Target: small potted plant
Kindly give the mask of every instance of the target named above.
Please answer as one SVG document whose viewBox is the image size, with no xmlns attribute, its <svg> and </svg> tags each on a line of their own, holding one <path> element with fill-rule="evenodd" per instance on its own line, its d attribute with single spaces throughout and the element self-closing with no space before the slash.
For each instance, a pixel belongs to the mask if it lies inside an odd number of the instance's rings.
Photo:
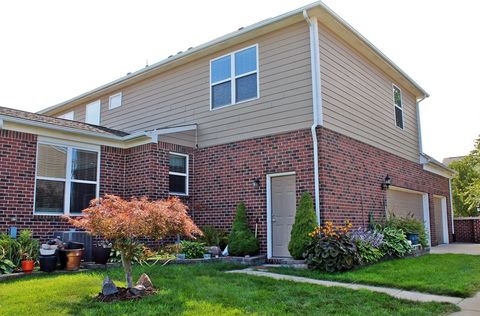
<svg viewBox="0 0 480 316">
<path fill-rule="evenodd" d="M 96 246 L 93 247 L 93 259 L 95 263 L 104 265 L 107 264 L 107 263 L 110 258 L 110 256 L 112 248 L 112 243 L 104 240 L 99 242 L 98 242 Z"/>
<path fill-rule="evenodd" d="M 33 271 L 34 265 L 39 247 L 38 241 L 32 238 L 32 232 L 28 230 L 23 230 L 20 234 L 17 240 L 19 245 L 19 252 L 22 259 L 21 263 L 22 271 L 26 273 L 30 273 Z"/>
</svg>

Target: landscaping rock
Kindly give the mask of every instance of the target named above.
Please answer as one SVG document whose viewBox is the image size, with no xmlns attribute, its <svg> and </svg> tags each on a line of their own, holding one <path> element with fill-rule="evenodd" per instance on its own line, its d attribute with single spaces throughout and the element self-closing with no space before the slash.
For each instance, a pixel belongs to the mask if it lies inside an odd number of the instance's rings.
<svg viewBox="0 0 480 316">
<path fill-rule="evenodd" d="M 213 256 L 211 257 L 219 256 L 221 255 L 221 251 L 220 247 L 216 246 L 210 246 L 212 247 L 207 247 L 207 253 L 211 254 Z"/>
<path fill-rule="evenodd" d="M 146 289 L 145 286 L 141 285 L 136 285 L 133 287 L 129 289 L 130 293 L 136 296 L 142 296 L 145 292 Z"/>
<path fill-rule="evenodd" d="M 154 289 L 153 282 L 152 284 L 151 280 L 147 274 L 143 273 L 138 280 L 136 284 L 137 286 L 140 285 L 144 286 L 145 289 Z"/>
<path fill-rule="evenodd" d="M 102 294 L 105 296 L 113 295 L 119 292 L 117 288 L 111 279 L 107 276 L 106 276 L 103 282 L 102 287 Z"/>
</svg>

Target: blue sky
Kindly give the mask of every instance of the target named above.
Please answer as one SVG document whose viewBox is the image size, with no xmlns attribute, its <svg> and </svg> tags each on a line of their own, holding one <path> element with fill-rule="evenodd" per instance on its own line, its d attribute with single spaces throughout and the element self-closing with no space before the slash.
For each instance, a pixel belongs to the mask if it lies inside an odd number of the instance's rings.
<svg viewBox="0 0 480 316">
<path fill-rule="evenodd" d="M 53 0 L 49 1 L 5 1 L 0 4 L 0 37 L 2 48 L 0 52 L 0 105 L 33 111 L 58 103 L 144 67 L 147 61 L 151 64 L 178 52 L 253 23 L 295 9 L 312 1 L 289 0 L 199 1 L 96 1 L 86 0 L 79 2 Z M 363 0 L 326 0 L 325 3 L 365 36 L 429 92 L 432 96 L 421 103 L 421 114 L 424 151 L 438 159 L 446 157 L 467 154 L 473 147 L 473 141 L 480 133 L 480 106 L 476 93 L 480 69 L 479 20 L 480 2 L 463 0 L 454 1 L 414 0 L 399 1 Z"/>
</svg>

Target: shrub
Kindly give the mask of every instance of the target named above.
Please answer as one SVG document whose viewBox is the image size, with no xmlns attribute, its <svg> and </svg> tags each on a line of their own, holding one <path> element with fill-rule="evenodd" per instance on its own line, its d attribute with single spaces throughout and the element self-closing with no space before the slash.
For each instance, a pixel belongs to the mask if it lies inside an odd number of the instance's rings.
<svg viewBox="0 0 480 316">
<path fill-rule="evenodd" d="M 402 230 L 406 233 L 419 233 L 419 238 L 420 244 L 424 247 L 428 247 L 428 237 L 425 231 L 425 227 L 423 222 L 415 218 L 413 214 L 409 214 L 403 217 L 401 216 L 395 216 L 395 214 L 391 213 L 388 218 L 385 225 L 387 227 L 391 227 Z"/>
<path fill-rule="evenodd" d="M 205 244 L 200 242 L 191 241 L 187 241 L 185 240 L 180 243 L 182 251 L 188 259 L 202 258 L 205 252 Z"/>
<path fill-rule="evenodd" d="M 344 227 L 338 226 L 335 228 L 331 222 L 326 222 L 325 227 L 317 227 L 314 231 L 310 233 L 311 240 L 308 245 L 305 253 L 306 261 L 310 269 L 316 269 L 331 272 L 343 271 L 352 269 L 360 260 L 355 244 L 347 234 L 349 229 L 351 228 L 351 224 L 347 223 Z"/>
<path fill-rule="evenodd" d="M 155 255 L 155 252 L 153 251 L 148 247 L 143 244 L 136 244 L 133 250 L 132 263 L 136 263 L 142 265 L 146 264 L 146 261 L 151 257 Z M 114 246 L 111 251 L 111 255 L 109 261 L 112 262 L 121 262 L 121 250 L 116 248 Z"/>
<path fill-rule="evenodd" d="M 9 235 L 5 234 L 0 234 L 0 248 L 2 248 L 2 255 L 4 258 L 4 260 L 8 260 L 8 261 L 12 262 L 15 268 L 19 268 L 21 266 L 21 262 L 22 258 L 21 257 L 20 246 L 17 240 L 10 237 Z"/>
<path fill-rule="evenodd" d="M 236 212 L 236 216 L 234 221 L 232 225 L 232 229 L 228 241 L 228 250 L 231 255 L 235 256 L 239 256 L 252 255 L 257 253 L 259 249 L 259 245 L 257 240 L 251 230 L 249 229 L 247 220 L 245 203 L 240 202 L 237 207 Z"/>
<path fill-rule="evenodd" d="M 207 227 L 202 227 L 203 235 L 203 236 L 198 240 L 202 242 L 207 246 L 217 246 L 221 248 L 222 250 L 225 249 L 225 248 L 228 243 L 228 234 L 224 231 L 211 226 L 205 226 Z"/>
<path fill-rule="evenodd" d="M 377 231 L 373 230 L 367 230 L 363 228 L 359 228 L 349 234 L 351 241 L 355 243 L 358 253 L 363 264 L 368 263 L 372 263 L 377 261 L 383 257 L 383 252 L 381 251 L 381 247 L 383 244 L 383 234 Z"/>
<path fill-rule="evenodd" d="M 14 263 L 10 260 L 6 258 L 6 253 L 5 249 L 1 246 L 0 247 L 0 274 L 12 273 L 14 271 L 15 267 Z"/>
<path fill-rule="evenodd" d="M 316 217 L 313 206 L 312 196 L 306 191 L 302 196 L 300 200 L 296 213 L 294 226 L 293 224 L 292 228 L 290 242 L 289 241 L 288 249 L 290 253 L 294 259 L 303 259 L 306 248 L 311 238 L 307 235 L 315 229 L 316 223 Z"/>
<path fill-rule="evenodd" d="M 386 226 L 382 232 L 384 237 L 383 238 L 384 243 L 381 248 L 382 252 L 386 255 L 401 257 L 404 256 L 412 251 L 412 247 L 411 246 L 406 238 L 404 231 L 401 229 Z"/>
<path fill-rule="evenodd" d="M 30 230 L 22 230 L 19 235 L 17 239 L 18 245 L 19 243 L 19 248 L 20 256 L 22 260 L 36 260 L 38 256 L 39 248 L 39 241 L 32 238 L 33 234 Z"/>
</svg>

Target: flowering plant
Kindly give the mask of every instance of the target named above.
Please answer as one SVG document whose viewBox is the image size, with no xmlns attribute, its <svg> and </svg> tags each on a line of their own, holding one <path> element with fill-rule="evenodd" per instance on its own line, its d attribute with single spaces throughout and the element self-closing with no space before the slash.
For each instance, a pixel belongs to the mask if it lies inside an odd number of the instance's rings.
<svg viewBox="0 0 480 316">
<path fill-rule="evenodd" d="M 345 221 L 343 226 L 338 225 L 336 226 L 330 221 L 326 221 L 324 226 L 318 226 L 308 235 L 312 238 L 318 236 L 330 237 L 334 237 L 338 238 L 348 233 L 352 227 L 353 226 L 348 220 L 346 221 Z"/>
</svg>

